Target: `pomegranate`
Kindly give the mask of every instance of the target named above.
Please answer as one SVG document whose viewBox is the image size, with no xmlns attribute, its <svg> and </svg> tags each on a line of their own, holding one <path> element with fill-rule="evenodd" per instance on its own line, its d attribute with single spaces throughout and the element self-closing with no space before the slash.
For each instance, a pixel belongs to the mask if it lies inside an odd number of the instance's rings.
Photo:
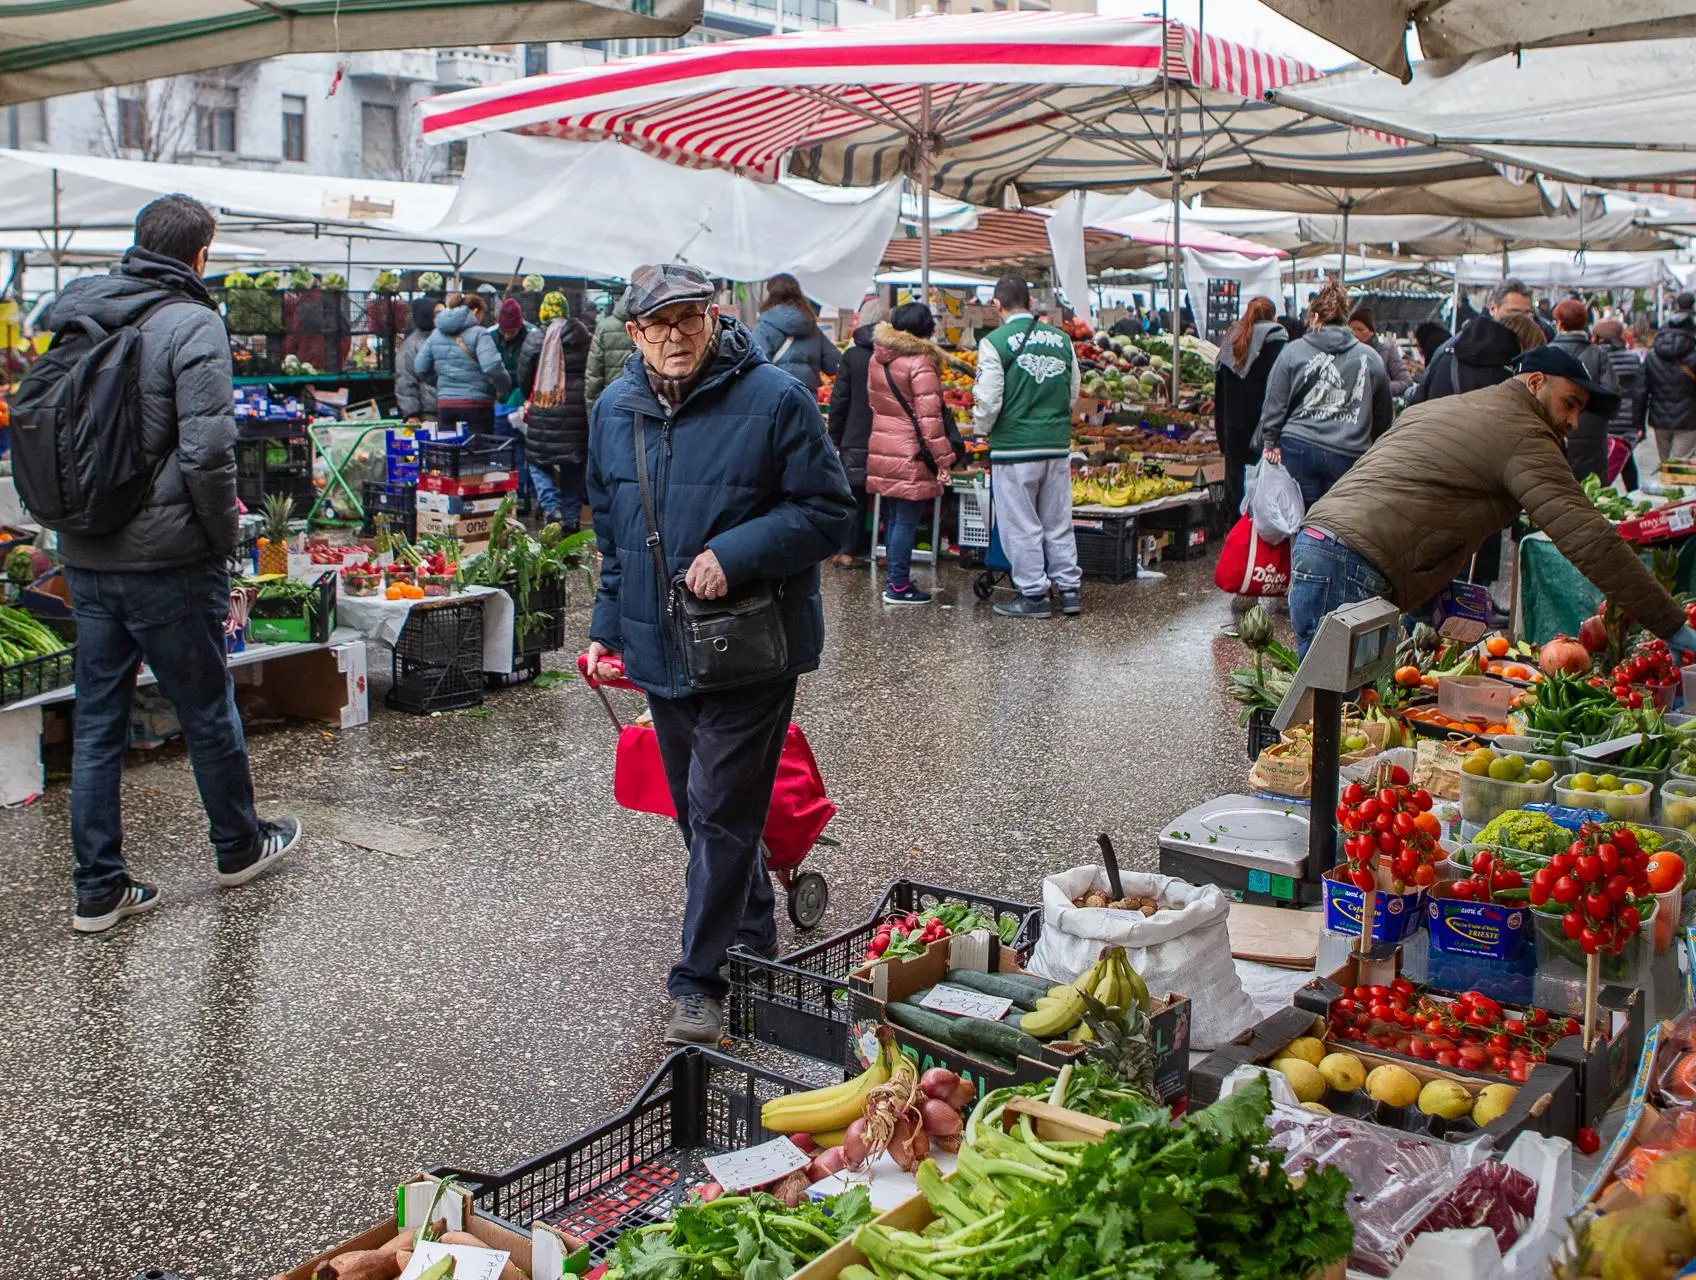
<svg viewBox="0 0 1696 1280">
<path fill-rule="evenodd" d="M 1585 650 L 1592 654 L 1602 651 L 1608 647 L 1609 639 L 1606 623 L 1601 615 L 1593 615 L 1584 619 L 1580 626 L 1578 638 Z"/>
<path fill-rule="evenodd" d="M 1559 674 L 1582 675 L 1590 669 L 1591 661 L 1590 652 L 1585 645 L 1567 635 L 1558 635 L 1542 647 L 1539 657 L 1539 665 L 1545 675 L 1552 676 Z"/>
</svg>

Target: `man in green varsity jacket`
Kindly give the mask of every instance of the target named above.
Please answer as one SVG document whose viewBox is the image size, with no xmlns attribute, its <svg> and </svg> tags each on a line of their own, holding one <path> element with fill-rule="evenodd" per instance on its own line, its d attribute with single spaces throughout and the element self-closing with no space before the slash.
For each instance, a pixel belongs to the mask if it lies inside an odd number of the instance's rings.
<svg viewBox="0 0 1696 1280">
<path fill-rule="evenodd" d="M 974 427 L 988 435 L 996 520 L 1019 598 L 995 605 L 995 613 L 1020 618 L 1050 618 L 1050 588 L 1058 589 L 1062 614 L 1081 614 L 1081 578 L 1073 530 L 1070 469 L 1071 407 L 1079 392 L 1080 375 L 1070 338 L 1063 331 L 1034 319 L 1028 285 L 1018 276 L 1003 276 L 993 292 L 1004 323 L 980 341 L 974 397 Z"/>
</svg>

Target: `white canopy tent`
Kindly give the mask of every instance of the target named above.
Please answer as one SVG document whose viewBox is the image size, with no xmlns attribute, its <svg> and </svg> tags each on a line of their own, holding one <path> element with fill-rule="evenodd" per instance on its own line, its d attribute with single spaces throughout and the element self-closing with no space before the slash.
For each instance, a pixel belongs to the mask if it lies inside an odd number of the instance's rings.
<svg viewBox="0 0 1696 1280">
<path fill-rule="evenodd" d="M 625 277 L 643 262 L 689 261 L 718 278 L 758 280 L 784 270 L 794 274 L 809 294 L 837 307 L 852 308 L 860 302 L 899 223 L 903 183 L 898 179 L 857 193 L 858 199 L 821 202 L 783 185 L 757 182 L 721 168 L 683 168 L 612 141 L 578 143 L 498 132 L 476 138 L 469 148 L 464 182 L 434 236 L 447 241 L 470 241 L 505 254 L 562 256 L 572 274 Z M 641 192 L 639 204 L 617 198 L 619 192 Z"/>
<path fill-rule="evenodd" d="M 1407 82 L 1414 75 L 1405 44 L 1408 28 L 1415 30 L 1426 59 L 1447 59 L 1543 46 L 1574 45 L 1696 34 L 1696 0 L 1617 0 L 1605 5 L 1588 0 L 1362 0 L 1264 0 L 1270 8 L 1374 66 Z"/>
<path fill-rule="evenodd" d="M 1421 64 L 1420 75 L 1409 85 L 1376 70 L 1352 70 L 1271 90 L 1268 96 L 1277 103 L 1362 129 L 1385 131 L 1452 152 L 1470 154 L 1503 167 L 1538 173 L 1573 183 L 1614 186 L 1682 179 L 1696 168 L 1696 147 L 1687 124 L 1696 112 L 1696 37 L 1588 46 L 1529 49 L 1507 55 Z"/>
<path fill-rule="evenodd" d="M 1576 255 L 1553 250 L 1532 250 L 1512 255 L 1509 265 L 1512 275 L 1534 289 L 1564 288 L 1598 290 L 1634 288 L 1653 289 L 1660 285 L 1678 286 L 1679 280 L 1664 257 L 1625 253 L 1596 253 Z M 1461 285 L 1494 284 L 1503 277 L 1502 260 L 1492 257 L 1465 257 L 1457 265 L 1455 273 Z"/>
</svg>

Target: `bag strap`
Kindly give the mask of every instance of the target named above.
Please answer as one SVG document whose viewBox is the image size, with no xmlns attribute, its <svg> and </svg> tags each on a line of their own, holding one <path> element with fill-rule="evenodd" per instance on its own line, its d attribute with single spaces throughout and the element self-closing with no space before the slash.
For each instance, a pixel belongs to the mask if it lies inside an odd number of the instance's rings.
<svg viewBox="0 0 1696 1280">
<path fill-rule="evenodd" d="M 1253 585 L 1253 573 L 1258 554 L 1258 536 L 1251 518 L 1247 551 L 1242 580 L 1238 594 L 1246 595 L 1253 594 L 1250 589 Z"/>
<path fill-rule="evenodd" d="M 795 339 L 792 335 L 786 337 L 783 342 L 771 358 L 771 363 L 775 364 L 779 364 L 784 356 L 791 348 L 794 345 Z"/>
<path fill-rule="evenodd" d="M 673 594 L 670 590 L 665 556 L 658 528 L 651 488 L 646 449 L 645 415 L 639 408 L 634 415 L 634 436 L 637 476 L 646 525 L 646 543 L 654 560 L 657 582 L 669 617 L 675 617 Z"/>
<path fill-rule="evenodd" d="M 1010 355 L 1012 344 L 1012 335 L 1009 335 L 1006 344 L 1009 352 L 1001 354 L 1000 359 L 1004 374 L 1008 371 L 1012 362 Z M 1037 322 L 1036 317 L 1032 313 L 1023 335 L 1027 341 Z"/>
<path fill-rule="evenodd" d="M 76 331 L 85 335 L 96 345 L 110 336 L 110 332 L 88 315 L 79 315 L 67 321 L 54 331 L 49 345 L 50 349 Z M 139 329 L 156 311 L 178 302 L 201 306 L 192 299 L 171 292 L 150 304 L 131 321 L 119 327 Z"/>
<path fill-rule="evenodd" d="M 922 461 L 933 477 L 939 473 L 939 467 L 929 448 L 920 422 L 915 412 L 894 380 L 888 363 L 880 362 L 887 386 L 907 416 L 914 430 L 920 448 L 914 459 Z"/>
<path fill-rule="evenodd" d="M 1449 378 L 1451 385 L 1451 393 L 1455 395 L 1462 394 L 1459 370 L 1460 361 L 1451 349 L 1450 355 Z"/>
<path fill-rule="evenodd" d="M 472 362 L 480 366 L 478 359 L 472 349 L 467 345 L 459 334 L 453 334 L 452 339 Z"/>
</svg>

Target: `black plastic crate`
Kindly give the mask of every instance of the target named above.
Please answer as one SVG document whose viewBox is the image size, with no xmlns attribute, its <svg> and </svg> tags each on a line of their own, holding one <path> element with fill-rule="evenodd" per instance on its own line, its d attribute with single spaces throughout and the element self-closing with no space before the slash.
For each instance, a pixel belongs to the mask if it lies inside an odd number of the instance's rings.
<svg viewBox="0 0 1696 1280">
<path fill-rule="evenodd" d="M 486 435 L 472 435 L 459 440 L 418 440 L 418 465 L 420 472 L 430 472 L 456 478 L 469 478 L 497 471 L 512 471 L 516 466 L 516 439 Z"/>
<path fill-rule="evenodd" d="M 1207 554 L 1208 530 L 1208 506 L 1205 502 L 1186 505 L 1148 513 L 1138 518 L 1142 533 L 1157 531 L 1170 534 L 1168 544 L 1161 552 L 1162 559 L 1182 561 L 1201 557 Z"/>
<path fill-rule="evenodd" d="M 380 481 L 364 481 L 361 487 L 361 505 L 364 513 L 362 531 L 367 536 L 375 536 L 377 516 L 381 514 L 387 517 L 387 526 L 391 532 L 403 534 L 409 542 L 416 541 L 417 512 L 415 483 L 386 484 Z"/>
<path fill-rule="evenodd" d="M 1138 519 L 1133 517 L 1097 518 L 1074 518 L 1073 525 L 1079 566 L 1085 579 L 1116 584 L 1134 579 L 1138 572 L 1137 549 Z"/>
<path fill-rule="evenodd" d="M 1251 762 L 1257 760 L 1264 750 L 1279 743 L 1282 736 L 1280 731 L 1272 726 L 1272 712 L 1263 708 L 1257 708 L 1251 713 L 1248 723 L 1247 755 Z"/>
<path fill-rule="evenodd" d="M 1028 954 L 1040 929 L 1041 907 L 956 888 L 932 886 L 902 879 L 893 882 L 865 924 L 772 961 L 736 946 L 729 953 L 725 1032 L 732 1038 L 750 1040 L 843 1066 L 849 1059 L 849 973 L 863 965 L 866 949 L 883 920 L 949 902 L 974 906 L 998 921 L 1008 916 L 1020 922 L 1014 948 Z"/>
<path fill-rule="evenodd" d="M 542 1220 L 586 1242 L 599 1263 L 623 1231 L 669 1219 L 689 1189 L 710 1179 L 702 1158 L 764 1142 L 776 1136 L 759 1125 L 760 1107 L 769 1100 L 815 1086 L 707 1049 L 687 1048 L 670 1055 L 622 1114 L 574 1137 L 556 1149 L 493 1175 L 458 1171 L 479 1212 L 518 1230 L 529 1231 L 533 1222 Z"/>
<path fill-rule="evenodd" d="M 528 600 L 528 614 L 536 622 L 521 633 L 519 628 L 524 618 L 515 615 L 514 640 L 514 660 L 564 648 L 565 640 L 565 612 L 566 594 L 563 578 L 532 584 Z M 516 576 L 503 583 L 503 589 L 513 597 L 516 611 L 518 605 Z"/>
<path fill-rule="evenodd" d="M 484 689 L 483 667 L 483 616 L 480 598 L 418 604 L 411 611 L 393 650 L 393 684 L 385 700 L 389 707 L 418 715 L 482 705 Z"/>
<path fill-rule="evenodd" d="M 36 618 L 36 621 L 71 642 L 71 646 L 60 652 L 0 666 L 0 707 L 71 685 L 75 678 L 75 623 L 70 620 Z"/>
<path fill-rule="evenodd" d="M 295 499 L 297 517 L 304 516 L 315 496 L 312 474 L 312 449 L 310 439 L 303 432 L 296 434 L 236 440 L 237 496 L 249 508 L 259 508 L 273 494 L 286 493 Z"/>
</svg>

